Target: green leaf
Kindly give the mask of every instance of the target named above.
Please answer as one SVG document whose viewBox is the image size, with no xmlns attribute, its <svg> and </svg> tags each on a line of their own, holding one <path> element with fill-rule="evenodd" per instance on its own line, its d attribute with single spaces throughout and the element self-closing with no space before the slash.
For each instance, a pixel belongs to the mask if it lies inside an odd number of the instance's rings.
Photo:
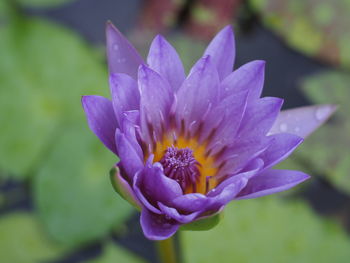
<svg viewBox="0 0 350 263">
<path fill-rule="evenodd" d="M 63 124 L 84 118 L 80 102 L 81 94 L 93 94 L 108 95 L 107 76 L 105 65 L 95 57 L 94 53 L 79 37 L 68 30 L 43 20 L 22 18 L 0 28 L 0 111 L 7 114 L 0 114 L 0 170 L 5 171 L 19 178 L 30 176 L 43 159 L 54 143 L 57 132 Z"/>
<path fill-rule="evenodd" d="M 74 246 L 103 237 L 115 226 L 122 223 L 130 214 L 132 207 L 115 193 L 109 179 L 108 171 L 118 159 L 108 151 L 88 129 L 87 124 L 79 122 L 75 125 L 65 127 L 64 132 L 56 140 L 56 146 L 48 156 L 47 160 L 41 167 L 39 172 L 34 181 L 34 197 L 41 217 L 48 231 L 56 240 L 69 246 Z"/>
<path fill-rule="evenodd" d="M 320 219 L 310 211 L 306 204 L 299 202 L 291 202 L 281 201 L 276 198 L 270 197 L 253 200 L 236 201 L 224 210 L 225 216 L 218 226 L 210 231 L 202 232 L 182 232 L 183 243 L 182 247 L 184 251 L 185 262 L 198 263 L 209 263 L 216 262 L 225 263 L 238 262 L 253 263 L 258 262 L 263 263 L 278 262 L 293 263 L 347 262 L 350 256 L 348 237 L 334 224 Z"/>
<path fill-rule="evenodd" d="M 222 217 L 222 212 L 211 217 L 205 218 L 200 220 L 194 221 L 188 224 L 181 226 L 181 230 L 200 231 L 210 230 L 211 229 L 218 225 Z"/>
<path fill-rule="evenodd" d="M 61 5 L 65 3 L 72 2 L 72 0 L 17 0 L 18 2 L 19 3 L 27 7 L 55 7 Z"/>
<path fill-rule="evenodd" d="M 55 259 L 57 257 L 63 252 L 62 248 L 51 242 L 47 239 L 34 216 L 26 213 L 15 213 L 3 216 L 0 220 L 0 248 L 1 262 L 26 263 L 33 263 L 42 262 Z"/>
<path fill-rule="evenodd" d="M 104 248 L 103 253 L 99 258 L 90 261 L 87 263 L 106 263 L 117 262 L 138 263 L 144 263 L 145 261 L 137 256 L 132 254 L 125 249 L 122 248 L 111 242 L 106 244 Z"/>
</svg>

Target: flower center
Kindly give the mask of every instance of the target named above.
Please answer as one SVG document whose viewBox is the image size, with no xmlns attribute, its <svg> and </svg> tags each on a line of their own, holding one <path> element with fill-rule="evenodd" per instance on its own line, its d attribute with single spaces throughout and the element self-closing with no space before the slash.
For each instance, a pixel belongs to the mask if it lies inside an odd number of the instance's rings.
<svg viewBox="0 0 350 263">
<path fill-rule="evenodd" d="M 164 154 L 160 162 L 163 166 L 165 175 L 175 180 L 179 183 L 185 193 L 190 188 L 193 192 L 197 192 L 197 185 L 200 175 L 199 169 L 200 163 L 194 158 L 193 151 L 189 148 L 184 148 L 180 149 L 176 147 L 172 146 L 166 149 Z"/>
</svg>

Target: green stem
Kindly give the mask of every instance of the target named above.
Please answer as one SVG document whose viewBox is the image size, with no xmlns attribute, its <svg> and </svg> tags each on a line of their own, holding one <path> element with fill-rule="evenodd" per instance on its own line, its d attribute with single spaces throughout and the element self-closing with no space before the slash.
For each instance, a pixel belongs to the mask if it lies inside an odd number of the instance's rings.
<svg viewBox="0 0 350 263">
<path fill-rule="evenodd" d="M 161 263 L 179 263 L 178 258 L 176 252 L 174 238 L 170 238 L 165 240 L 159 241 L 157 243 L 158 253 L 159 259 Z"/>
</svg>

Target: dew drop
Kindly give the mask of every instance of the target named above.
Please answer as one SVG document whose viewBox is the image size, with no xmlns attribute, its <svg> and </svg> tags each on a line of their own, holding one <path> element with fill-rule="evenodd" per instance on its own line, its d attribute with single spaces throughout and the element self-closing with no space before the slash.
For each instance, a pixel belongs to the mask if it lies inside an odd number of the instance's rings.
<svg viewBox="0 0 350 263">
<path fill-rule="evenodd" d="M 317 108 L 315 112 L 315 116 L 318 121 L 320 121 L 324 120 L 327 116 L 329 112 L 329 108 L 327 107 L 322 106 L 318 108 Z"/>
<path fill-rule="evenodd" d="M 288 128 L 287 124 L 283 123 L 279 125 L 281 126 L 279 127 L 281 132 L 286 132 Z"/>
<path fill-rule="evenodd" d="M 294 130 L 295 132 L 299 132 L 300 131 L 300 127 L 295 127 Z"/>
<path fill-rule="evenodd" d="M 113 44 L 112 48 L 113 48 L 114 51 L 117 51 L 119 48 L 118 44 Z"/>
<path fill-rule="evenodd" d="M 120 58 L 116 61 L 119 63 L 123 63 L 127 60 L 124 58 Z"/>
</svg>

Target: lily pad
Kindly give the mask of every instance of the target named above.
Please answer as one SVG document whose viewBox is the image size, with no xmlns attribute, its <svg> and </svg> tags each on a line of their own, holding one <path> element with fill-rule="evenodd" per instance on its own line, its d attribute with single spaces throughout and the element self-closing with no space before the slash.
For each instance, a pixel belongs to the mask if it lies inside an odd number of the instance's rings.
<svg viewBox="0 0 350 263">
<path fill-rule="evenodd" d="M 25 213 L 16 213 L 3 216 L 0 220 L 0 248 L 1 262 L 30 263 L 47 262 L 56 258 L 63 252 L 62 248 L 48 239 L 43 232 L 37 219 L 32 215 Z"/>
<path fill-rule="evenodd" d="M 335 0 L 331 1 L 325 0 L 292 0 L 288 1 L 272 0 L 250 0 L 252 5 L 261 15 L 266 26 L 270 28 L 283 38 L 290 46 L 308 55 L 319 58 L 329 63 L 350 68 L 350 44 L 349 29 L 350 19 L 349 15 L 350 11 L 350 0 Z"/>
<path fill-rule="evenodd" d="M 139 263 L 144 263 L 146 262 L 142 259 L 122 248 L 111 242 L 110 242 L 105 245 L 102 255 L 98 258 L 90 261 L 87 263 L 103 263 L 118 262 Z"/>
<path fill-rule="evenodd" d="M 61 135 L 56 138 L 56 146 L 48 156 L 46 162 L 41 166 L 38 174 L 34 179 L 34 196 L 40 217 L 49 233 L 58 241 L 68 246 L 74 246 L 98 239 L 104 236 L 114 227 L 123 223 L 130 214 L 132 207 L 115 193 L 108 177 L 108 172 L 117 160 L 89 131 L 86 123 L 76 123 L 78 124 L 66 127 Z"/>
<path fill-rule="evenodd" d="M 84 118 L 80 103 L 81 94 L 99 94 L 104 95 L 108 92 L 107 83 L 107 74 L 102 61 L 95 56 L 93 50 L 86 45 L 78 36 L 68 30 L 44 20 L 38 19 L 27 19 L 19 16 L 14 22 L 0 27 L 0 111 L 4 114 L 0 114 L 0 170 L 5 171 L 18 178 L 24 178 L 30 176 L 40 164 L 47 153 L 55 142 L 55 136 L 65 123 Z"/>
<path fill-rule="evenodd" d="M 281 201 L 274 197 L 268 197 L 255 200 L 238 201 L 229 205 L 224 211 L 225 215 L 223 219 L 217 227 L 210 231 L 196 232 L 186 231 L 182 233 L 185 262 L 200 263 L 219 262 L 223 263 L 240 262 L 252 263 L 259 262 L 292 262 L 306 263 L 335 262 L 347 262 L 350 256 L 349 241 L 345 233 L 336 225 L 328 221 L 318 218 L 304 203 L 297 201 Z"/>
</svg>

